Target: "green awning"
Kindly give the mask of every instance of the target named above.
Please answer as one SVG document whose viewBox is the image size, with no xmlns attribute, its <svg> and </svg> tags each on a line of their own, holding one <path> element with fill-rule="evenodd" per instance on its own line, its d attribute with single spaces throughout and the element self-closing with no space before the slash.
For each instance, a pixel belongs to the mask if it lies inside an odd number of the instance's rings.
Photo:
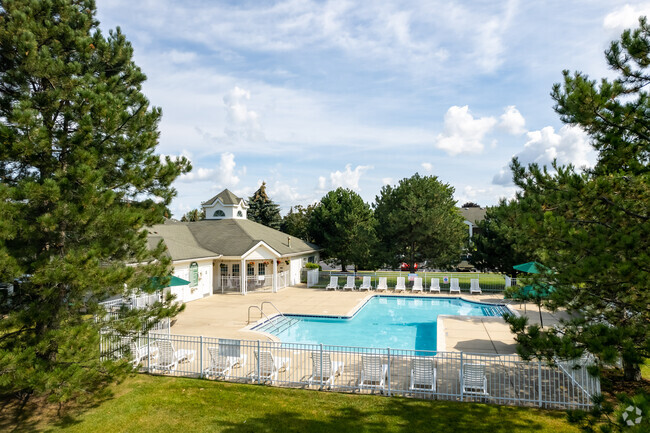
<svg viewBox="0 0 650 433">
<path fill-rule="evenodd" d="M 159 281 L 160 279 L 157 277 L 151 277 L 150 280 L 152 286 L 157 290 L 162 289 L 168 287 L 182 286 L 190 284 L 190 282 L 181 278 L 172 275 L 170 276 L 171 280 L 168 284 L 163 286 Z"/>
</svg>

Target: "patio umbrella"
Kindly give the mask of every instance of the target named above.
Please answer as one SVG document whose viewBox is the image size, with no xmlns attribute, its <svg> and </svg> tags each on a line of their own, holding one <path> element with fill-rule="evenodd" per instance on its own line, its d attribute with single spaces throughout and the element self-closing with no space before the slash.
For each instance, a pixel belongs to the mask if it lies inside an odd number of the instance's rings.
<svg viewBox="0 0 650 433">
<path fill-rule="evenodd" d="M 151 286 L 157 290 L 164 289 L 162 288 L 170 287 L 181 286 L 190 284 L 190 282 L 181 278 L 172 275 L 169 283 L 163 286 L 158 277 L 151 277 L 150 282 Z"/>
<path fill-rule="evenodd" d="M 549 297 L 552 292 L 556 290 L 554 287 L 548 284 L 544 283 L 534 283 L 534 284 L 525 286 L 521 288 L 518 292 L 512 296 L 517 299 L 526 300 L 533 299 L 538 306 L 541 326 L 543 327 L 543 320 L 541 312 L 541 300 Z"/>
<path fill-rule="evenodd" d="M 548 273 L 550 269 L 543 265 L 537 262 L 532 261 L 534 262 L 530 262 L 513 266 L 514 269 L 522 272 L 535 274 Z"/>
</svg>

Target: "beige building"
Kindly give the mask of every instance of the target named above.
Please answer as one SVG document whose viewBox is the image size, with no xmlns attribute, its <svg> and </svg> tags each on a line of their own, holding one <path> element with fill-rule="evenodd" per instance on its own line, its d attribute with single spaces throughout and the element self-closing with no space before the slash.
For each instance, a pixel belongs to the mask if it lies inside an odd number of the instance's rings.
<svg viewBox="0 0 650 433">
<path fill-rule="evenodd" d="M 202 204 L 207 219 L 195 222 L 168 222 L 149 228 L 149 242 L 152 247 L 162 240 L 166 243 L 168 254 L 173 262 L 175 276 L 188 280 L 191 284 L 170 288 L 180 301 L 187 302 L 217 293 L 234 292 L 244 294 L 251 291 L 262 291 L 275 292 L 285 287 L 299 283 L 301 270 L 307 262 L 318 262 L 320 247 L 247 219 L 246 214 L 248 207 L 245 201 L 226 189 Z"/>
</svg>

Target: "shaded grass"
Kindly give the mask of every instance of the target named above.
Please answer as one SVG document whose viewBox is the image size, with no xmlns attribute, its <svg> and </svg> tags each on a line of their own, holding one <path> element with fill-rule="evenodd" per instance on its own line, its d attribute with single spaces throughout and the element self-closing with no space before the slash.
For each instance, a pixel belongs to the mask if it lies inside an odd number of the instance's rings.
<svg viewBox="0 0 650 433">
<path fill-rule="evenodd" d="M 478 433 L 535 432 L 578 432 L 567 423 L 563 412 L 514 407 L 439 401 L 426 401 L 402 398 L 388 398 L 380 396 L 343 394 L 207 381 L 203 380 L 138 375 L 115 387 L 116 397 L 84 412 L 56 421 L 41 419 L 39 423 L 16 431 L 79 432 L 161 432 L 172 431 L 195 432 L 380 432 L 445 431 Z"/>
</svg>

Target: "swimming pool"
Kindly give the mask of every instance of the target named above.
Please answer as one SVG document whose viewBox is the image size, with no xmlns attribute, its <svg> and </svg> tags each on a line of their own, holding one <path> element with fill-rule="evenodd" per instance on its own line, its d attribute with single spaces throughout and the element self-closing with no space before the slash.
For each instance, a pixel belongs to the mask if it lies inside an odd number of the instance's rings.
<svg viewBox="0 0 650 433">
<path fill-rule="evenodd" d="M 254 330 L 270 333 L 286 343 L 304 343 L 377 348 L 389 348 L 411 350 L 436 350 L 437 328 L 437 319 L 439 315 L 480 316 L 499 316 L 508 311 L 504 305 L 493 305 L 467 301 L 457 298 L 440 298 L 375 296 L 370 299 L 351 317 L 337 317 L 294 315 L 287 314 L 283 317 L 277 317 L 256 326 Z"/>
</svg>

